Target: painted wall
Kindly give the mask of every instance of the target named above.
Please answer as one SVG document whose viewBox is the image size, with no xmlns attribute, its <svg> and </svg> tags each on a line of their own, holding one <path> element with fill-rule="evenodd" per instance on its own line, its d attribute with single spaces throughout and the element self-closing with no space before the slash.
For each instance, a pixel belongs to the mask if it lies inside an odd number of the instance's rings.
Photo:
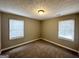
<svg viewBox="0 0 79 59">
<path fill-rule="evenodd" d="M 1 43 L 2 41 L 2 47 L 0 48 L 5 48 L 15 45 L 25 42 L 32 40 L 33 40 L 39 37 L 40 33 L 40 22 L 38 20 L 34 20 L 29 18 L 24 17 L 11 14 L 6 13 L 2 13 L 2 22 L 1 20 L 2 26 L 1 24 L 2 28 L 1 26 L 2 32 L 1 30 L 2 38 Z M 9 37 L 9 20 L 11 19 L 24 20 L 25 21 L 24 28 L 25 26 L 24 30 L 24 34 L 25 34 L 24 38 L 15 40 L 10 40 Z"/>
<path fill-rule="evenodd" d="M 60 17 L 50 19 L 46 20 L 45 19 L 42 23 L 43 28 L 42 26 L 42 37 L 46 39 L 60 44 L 74 49 L 78 50 L 79 36 L 79 29 L 78 31 L 79 27 L 79 17 L 77 17 L 77 14 L 71 14 L 73 15 L 68 15 Z M 59 39 L 58 36 L 58 21 L 64 20 L 68 20 L 69 19 L 74 19 L 75 21 L 75 39 L 72 43 L 72 41 L 65 40 L 63 39 Z"/>
<path fill-rule="evenodd" d="M 45 38 L 51 41 L 64 45 L 74 49 L 79 50 L 79 25 L 78 27 L 79 23 L 79 13 L 65 16 L 54 18 L 46 20 L 40 21 L 28 18 L 24 17 L 11 14 L 7 13 L 2 13 L 0 14 L 1 18 L 0 16 L 1 20 L 0 18 L 1 22 L 0 24 L 1 26 L 1 30 L 0 28 L 1 34 L 1 41 L 2 45 L 1 43 L 1 48 L 5 48 L 15 45 L 25 42 L 38 38 Z M 61 39 L 58 38 L 58 21 L 64 20 L 68 20 L 69 19 L 74 19 L 75 21 L 75 41 L 73 42 Z M 8 25 L 9 19 L 11 19 L 24 20 L 25 22 L 25 30 L 24 28 L 25 33 L 25 37 L 21 39 L 13 40 L 9 40 L 9 28 L 8 30 L 9 26 L 9 23 Z"/>
<path fill-rule="evenodd" d="M 77 42 L 76 44 L 78 48 L 78 52 L 79 50 L 79 14 L 78 12 L 77 16 L 76 20 L 77 18 L 76 25 L 77 25 L 76 28 L 77 28 L 76 31 L 77 35 L 76 33 L 77 38 L 76 36 Z"/>
<path fill-rule="evenodd" d="M 1 48 L 1 12 L 0 14 L 0 50 Z"/>
</svg>

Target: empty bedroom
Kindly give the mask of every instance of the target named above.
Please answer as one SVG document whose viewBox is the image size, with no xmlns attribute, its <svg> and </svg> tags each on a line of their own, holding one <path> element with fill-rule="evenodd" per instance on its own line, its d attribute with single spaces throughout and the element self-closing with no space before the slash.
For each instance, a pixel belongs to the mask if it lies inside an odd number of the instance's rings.
<svg viewBox="0 0 79 59">
<path fill-rule="evenodd" d="M 0 58 L 79 58 L 79 0 L 0 0 Z"/>
</svg>

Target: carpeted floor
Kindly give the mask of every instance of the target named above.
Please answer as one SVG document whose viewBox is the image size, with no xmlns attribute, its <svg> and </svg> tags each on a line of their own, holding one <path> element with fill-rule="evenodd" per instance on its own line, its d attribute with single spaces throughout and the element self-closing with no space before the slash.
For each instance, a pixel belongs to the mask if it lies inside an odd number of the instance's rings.
<svg viewBox="0 0 79 59">
<path fill-rule="evenodd" d="M 45 41 L 41 40 L 37 40 L 37 41 L 24 45 L 13 49 L 5 52 L 4 54 L 10 55 L 9 56 L 9 57 L 14 58 L 77 58 L 78 56 L 73 53 L 69 51 L 54 45 Z"/>
</svg>

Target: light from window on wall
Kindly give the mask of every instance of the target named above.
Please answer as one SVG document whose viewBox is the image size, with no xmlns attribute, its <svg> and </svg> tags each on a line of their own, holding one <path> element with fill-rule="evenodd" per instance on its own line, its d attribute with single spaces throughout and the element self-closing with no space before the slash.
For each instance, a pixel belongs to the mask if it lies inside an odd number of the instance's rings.
<svg viewBox="0 0 79 59">
<path fill-rule="evenodd" d="M 22 20 L 18 20 L 10 19 L 9 22 L 9 39 L 12 40 L 20 38 L 23 38 L 24 36 L 24 21 Z"/>
<path fill-rule="evenodd" d="M 75 24 L 74 20 L 66 20 L 62 21 L 59 21 L 59 25 L 58 23 L 59 28 L 57 29 L 59 29 L 58 32 L 58 37 L 61 39 L 69 40 L 70 41 L 74 41 L 74 22 Z"/>
</svg>

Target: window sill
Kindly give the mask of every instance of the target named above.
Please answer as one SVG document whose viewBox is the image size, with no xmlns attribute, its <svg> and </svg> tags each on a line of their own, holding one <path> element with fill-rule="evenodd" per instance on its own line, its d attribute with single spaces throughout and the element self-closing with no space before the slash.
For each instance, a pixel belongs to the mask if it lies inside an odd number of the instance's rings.
<svg viewBox="0 0 79 59">
<path fill-rule="evenodd" d="M 74 39 L 71 39 L 63 37 L 57 37 L 60 39 L 72 42 L 74 42 Z"/>
<path fill-rule="evenodd" d="M 22 36 L 18 37 L 15 37 L 8 40 L 12 40 L 23 39 L 24 37 L 25 36 L 20 37 Z"/>
</svg>

